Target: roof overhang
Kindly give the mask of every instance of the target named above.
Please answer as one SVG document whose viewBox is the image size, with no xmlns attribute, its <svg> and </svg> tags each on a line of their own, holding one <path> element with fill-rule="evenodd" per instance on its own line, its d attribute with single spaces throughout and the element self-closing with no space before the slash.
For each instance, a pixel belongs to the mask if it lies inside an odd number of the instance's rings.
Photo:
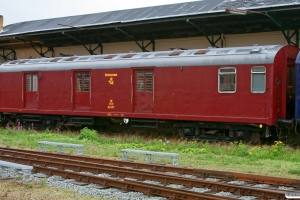
<svg viewBox="0 0 300 200">
<path fill-rule="evenodd" d="M 207 35 L 234 34 L 265 32 L 288 30 L 300 30 L 300 3 L 296 4 L 251 8 L 251 10 L 259 13 L 248 13 L 247 15 L 230 14 L 224 10 L 212 10 L 208 12 L 171 15 L 164 17 L 156 17 L 133 20 L 110 21 L 109 23 L 98 23 L 75 25 L 64 23 L 59 23 L 59 19 L 55 19 L 56 27 L 49 29 L 29 29 L 24 31 L 9 33 L 11 32 L 0 34 L 0 46 L 6 48 L 14 49 L 18 48 L 29 47 L 24 41 L 29 41 L 35 44 L 53 47 L 57 47 L 92 44 L 122 42 L 136 40 L 136 41 L 178 38 L 194 37 Z M 279 22 L 283 27 L 279 26 L 267 16 L 260 13 L 266 13 Z M 14 23 L 11 28 L 18 25 Z"/>
</svg>

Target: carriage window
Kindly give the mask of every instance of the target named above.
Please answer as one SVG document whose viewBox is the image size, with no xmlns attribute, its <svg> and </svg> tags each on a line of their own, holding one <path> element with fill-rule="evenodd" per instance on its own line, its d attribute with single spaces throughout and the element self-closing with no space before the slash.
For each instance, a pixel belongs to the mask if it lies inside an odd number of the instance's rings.
<svg viewBox="0 0 300 200">
<path fill-rule="evenodd" d="M 137 71 L 137 92 L 143 92 L 144 90 L 144 71 L 139 71 L 141 70 Z"/>
<path fill-rule="evenodd" d="M 153 70 L 137 70 L 136 74 L 137 78 L 136 80 L 137 88 L 137 92 L 152 92 L 153 90 Z"/>
<path fill-rule="evenodd" d="M 26 91 L 31 91 L 31 87 L 32 83 L 31 74 L 26 74 Z"/>
<path fill-rule="evenodd" d="M 251 69 L 251 92 L 254 93 L 264 93 L 266 89 L 266 68 L 262 66 L 256 66 Z"/>
<path fill-rule="evenodd" d="M 219 79 L 218 77 L 219 82 L 219 86 L 218 91 L 221 93 L 232 93 L 236 92 L 236 69 L 234 68 L 220 68 L 219 71 Z"/>
<path fill-rule="evenodd" d="M 146 92 L 152 92 L 153 88 L 153 74 L 152 70 L 147 70 L 146 73 Z"/>
<path fill-rule="evenodd" d="M 90 73 L 88 72 L 76 72 L 76 91 L 79 92 L 88 92 L 90 89 Z"/>
<path fill-rule="evenodd" d="M 34 92 L 38 91 L 38 79 L 37 74 L 26 74 L 26 91 L 29 92 Z"/>
</svg>

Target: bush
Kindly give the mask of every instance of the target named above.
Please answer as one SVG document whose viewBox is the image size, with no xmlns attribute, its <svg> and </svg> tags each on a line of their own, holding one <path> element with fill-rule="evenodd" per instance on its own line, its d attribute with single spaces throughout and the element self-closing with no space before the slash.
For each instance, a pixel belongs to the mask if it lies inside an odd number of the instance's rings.
<svg viewBox="0 0 300 200">
<path fill-rule="evenodd" d="M 85 140 L 94 141 L 98 141 L 99 137 L 98 138 L 98 134 L 95 130 L 91 130 L 86 127 L 80 130 L 80 134 L 78 139 L 80 140 L 84 140 L 85 138 Z"/>
</svg>

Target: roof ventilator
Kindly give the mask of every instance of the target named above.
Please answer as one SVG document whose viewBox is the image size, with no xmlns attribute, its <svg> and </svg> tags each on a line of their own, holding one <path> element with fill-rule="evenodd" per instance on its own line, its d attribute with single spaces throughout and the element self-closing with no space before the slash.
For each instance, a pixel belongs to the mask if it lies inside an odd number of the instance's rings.
<svg viewBox="0 0 300 200">
<path fill-rule="evenodd" d="M 16 64 L 20 61 L 17 60 L 15 61 L 13 61 L 8 64 Z"/>
<path fill-rule="evenodd" d="M 79 57 L 71 57 L 64 60 L 65 61 L 73 61 Z"/>
<path fill-rule="evenodd" d="M 50 61 L 51 62 L 56 62 L 60 60 L 62 58 L 55 58 Z"/>
<path fill-rule="evenodd" d="M 88 60 L 90 57 L 82 57 L 77 60 L 81 61 Z"/>
<path fill-rule="evenodd" d="M 200 50 L 194 53 L 196 55 L 203 54 L 207 54 L 205 53 L 209 52 L 209 50 Z"/>
<path fill-rule="evenodd" d="M 93 57 L 92 60 L 101 60 L 105 58 L 107 56 L 95 56 L 97 57 Z"/>
<path fill-rule="evenodd" d="M 109 55 L 103 58 L 104 59 L 111 59 L 115 57 L 117 55 Z"/>
<path fill-rule="evenodd" d="M 18 63 L 19 64 L 23 64 L 27 62 L 28 61 L 30 60 L 23 60 Z"/>
<path fill-rule="evenodd" d="M 254 49 L 253 49 L 249 52 L 252 53 L 260 53 L 261 49 L 262 48 L 256 48 Z"/>
<path fill-rule="evenodd" d="M 128 54 L 122 57 L 123 58 L 131 58 L 137 54 L 131 54 L 133 53 L 129 54 Z"/>
<path fill-rule="evenodd" d="M 169 56 L 177 56 L 184 52 L 185 51 L 176 51 L 172 52 Z"/>
</svg>

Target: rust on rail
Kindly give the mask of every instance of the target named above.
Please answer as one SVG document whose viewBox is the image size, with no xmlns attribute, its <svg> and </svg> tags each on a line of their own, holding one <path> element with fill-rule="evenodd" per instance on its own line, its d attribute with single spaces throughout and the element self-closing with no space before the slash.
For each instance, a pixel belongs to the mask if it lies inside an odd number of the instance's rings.
<svg viewBox="0 0 300 200">
<path fill-rule="evenodd" d="M 60 176 L 64 178 L 73 179 L 77 181 L 100 184 L 105 187 L 112 187 L 119 188 L 126 191 L 134 191 L 141 192 L 150 196 L 158 196 L 156 195 L 167 197 L 171 199 L 200 200 L 204 199 L 209 200 L 231 200 L 235 198 L 223 197 L 219 197 L 214 195 L 189 192 L 182 190 L 169 188 L 161 186 L 158 186 L 140 183 L 132 181 L 112 179 L 83 174 L 75 172 L 67 172 L 63 170 L 55 169 L 50 169 L 46 167 L 40 166 L 35 166 L 35 171 L 44 173 L 48 175 L 55 175 Z"/>
<path fill-rule="evenodd" d="M 57 158 L 52 158 L 48 156 L 36 155 L 28 153 L 24 154 L 20 152 L 14 152 L 14 155 L 0 155 L 0 159 L 29 165 L 38 166 L 43 166 L 65 170 L 65 169 L 81 172 L 89 172 L 98 174 L 101 173 L 106 173 L 116 177 L 123 178 L 127 177 L 136 179 L 139 181 L 150 180 L 159 182 L 165 184 L 179 184 L 184 186 L 188 188 L 195 187 L 201 188 L 203 187 L 211 189 L 213 191 L 221 191 L 230 192 L 240 196 L 241 195 L 250 195 L 258 197 L 263 199 L 268 198 L 284 199 L 285 191 L 278 191 L 270 189 L 265 189 L 245 186 L 235 185 L 230 184 L 222 182 L 210 181 L 198 179 L 187 178 L 176 176 L 167 175 L 159 173 L 151 173 L 142 171 L 130 170 L 128 168 L 124 168 L 108 166 L 103 165 L 94 163 L 81 162 Z"/>
<path fill-rule="evenodd" d="M 279 186 L 285 186 L 294 187 L 300 190 L 300 180 L 287 178 L 273 177 L 258 175 L 239 173 L 218 171 L 214 170 L 198 169 L 189 168 L 185 167 L 165 166 L 152 164 L 130 162 L 126 161 L 105 159 L 99 158 L 95 158 L 84 156 L 80 156 L 61 154 L 45 152 L 26 150 L 6 148 L 0 147 L 0 155 L 4 153 L 8 155 L 13 155 L 19 152 L 26 152 L 30 154 L 47 156 L 51 156 L 53 161 L 54 157 L 64 159 L 94 163 L 99 164 L 103 164 L 122 167 L 129 167 L 135 169 L 147 169 L 156 172 L 171 172 L 181 174 L 188 174 L 197 176 L 203 178 L 217 178 L 222 179 L 226 181 L 235 180 L 246 181 L 250 183 L 256 183 L 269 184 Z"/>
</svg>

